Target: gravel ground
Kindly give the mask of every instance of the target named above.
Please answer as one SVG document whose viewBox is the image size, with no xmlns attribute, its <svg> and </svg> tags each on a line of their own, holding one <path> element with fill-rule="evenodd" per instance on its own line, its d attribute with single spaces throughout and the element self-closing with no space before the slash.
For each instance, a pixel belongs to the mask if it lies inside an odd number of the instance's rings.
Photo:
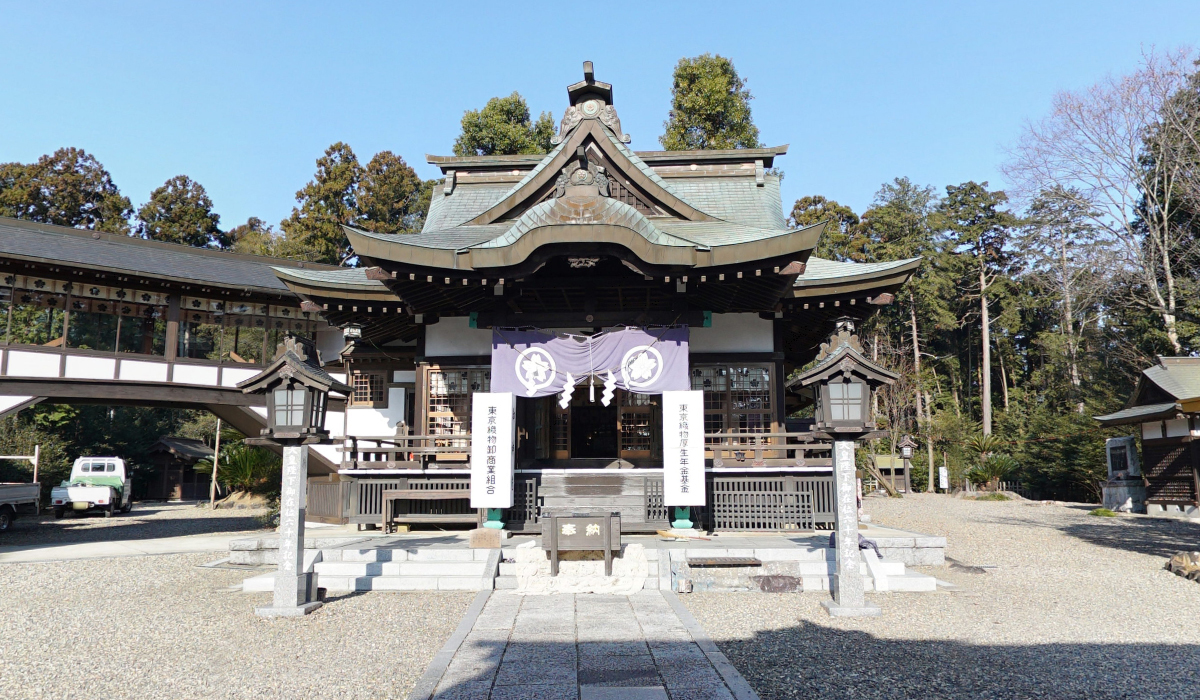
<svg viewBox="0 0 1200 700">
<path fill-rule="evenodd" d="M 474 593 L 380 593 L 331 598 L 321 610 L 302 619 L 258 619 L 252 608 L 270 603 L 270 594 L 246 594 L 229 590 L 248 574 L 240 570 L 196 568 L 214 557 L 210 554 L 147 557 L 37 564 L 0 564 L 0 698 L 295 698 L 404 698 L 457 625 Z"/>
<path fill-rule="evenodd" d="M 957 586 L 959 590 L 925 594 L 867 594 L 884 609 L 881 619 L 834 620 L 819 605 L 823 595 L 694 594 L 680 597 L 764 700 L 783 698 L 1176 698 L 1200 697 L 1200 585 L 1164 571 L 1165 558 L 1175 551 L 1200 549 L 1200 525 L 1134 517 L 1102 518 L 1086 514 L 1095 506 L 1006 502 L 975 502 L 921 494 L 901 499 L 867 499 L 865 507 L 877 523 L 948 537 L 948 566 L 916 569 Z"/>
<path fill-rule="evenodd" d="M 15 520 L 10 530 L 0 536 L 0 546 L 15 545 L 70 544 L 93 542 L 171 537 L 191 535 L 232 533 L 262 530 L 263 526 L 254 516 L 264 513 L 264 509 L 224 509 L 210 510 L 206 505 L 135 502 L 133 510 L 127 514 L 117 514 L 107 519 L 99 512 L 77 515 L 69 512 L 63 519 L 55 519 L 52 513 L 43 512 L 40 517 L 22 516 Z"/>
</svg>

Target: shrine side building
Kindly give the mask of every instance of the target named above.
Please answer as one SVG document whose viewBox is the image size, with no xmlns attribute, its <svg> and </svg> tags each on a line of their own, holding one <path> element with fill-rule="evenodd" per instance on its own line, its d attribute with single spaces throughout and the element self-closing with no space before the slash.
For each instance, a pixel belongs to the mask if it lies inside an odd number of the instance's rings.
<svg viewBox="0 0 1200 700">
<path fill-rule="evenodd" d="M 0 220 L 0 298 L 10 319 L 0 351 L 0 409 L 17 410 L 35 400 L 85 400 L 207 407 L 242 418 L 266 415 L 251 399 L 223 391 L 266 362 L 281 330 L 312 337 L 330 374 L 353 390 L 331 403 L 327 426 L 342 443 L 319 447 L 311 468 L 309 519 L 378 524 L 385 490 L 405 490 L 410 496 L 395 506 L 396 522 L 435 524 L 478 521 L 468 502 L 472 394 L 492 390 L 493 366 L 493 348 L 504 333 L 535 330 L 581 341 L 633 327 L 651 333 L 677 328 L 687 335 L 686 352 L 669 360 L 685 364 L 690 389 L 703 391 L 707 504 L 692 517 L 703 528 L 748 530 L 808 530 L 833 522 L 829 445 L 813 437 L 809 422 L 788 418 L 811 399 L 784 384 L 790 373 L 809 364 L 841 318 L 861 322 L 888 302 L 919 266 L 919 259 L 863 264 L 829 261 L 811 255 L 827 224 L 792 229 L 784 215 L 776 163 L 789 148 L 633 152 L 614 105 L 612 86 L 596 80 L 588 66 L 583 80 L 568 87 L 568 105 L 551 152 L 543 156 L 428 157 L 442 172 L 422 232 L 392 235 L 345 229 L 361 266 L 338 268 L 206 251 L 188 263 L 204 268 L 201 280 L 181 280 L 171 257 L 193 255 L 187 248 L 65 230 L 12 220 Z M 604 367 L 595 367 L 568 396 L 517 397 L 515 499 L 503 518 L 513 530 L 534 527 L 546 511 L 619 510 L 626 530 L 663 528 L 670 520 L 662 499 L 662 396 L 618 389 L 603 402 Z M 60 256 L 54 241 L 121 248 L 97 267 L 94 255 Z M 108 298 L 123 290 L 151 295 L 139 306 Z M 94 288 L 98 293 L 76 312 L 73 305 Z M 120 328 L 120 337 L 101 341 L 111 326 Z M 150 388 L 143 394 L 128 387 L 135 380 Z"/>
</svg>

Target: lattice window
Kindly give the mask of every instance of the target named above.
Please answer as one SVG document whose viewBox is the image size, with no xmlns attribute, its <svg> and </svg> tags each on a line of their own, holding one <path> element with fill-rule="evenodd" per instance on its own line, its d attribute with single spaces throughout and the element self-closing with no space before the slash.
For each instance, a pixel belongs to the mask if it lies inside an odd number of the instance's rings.
<svg viewBox="0 0 1200 700">
<path fill-rule="evenodd" d="M 705 432 L 734 434 L 763 433 L 772 432 L 774 424 L 774 387 L 772 381 L 773 366 L 769 365 L 720 366 L 712 365 L 699 365 L 692 368 L 692 389 L 704 391 L 705 419 Z M 708 445 L 719 442 L 719 438 L 707 438 Z"/>
<path fill-rule="evenodd" d="M 438 368 L 428 370 L 427 434 L 432 436 L 445 435 L 464 435 L 470 433 L 471 411 L 471 397 L 474 392 L 490 392 L 490 369 L 480 368 Z"/>
<path fill-rule="evenodd" d="M 657 430 L 655 416 L 658 405 L 658 396 L 623 391 L 618 391 L 620 455 L 624 458 L 648 458 L 653 456 L 656 446 Z"/>
<path fill-rule="evenodd" d="M 351 375 L 352 389 L 351 406 L 368 406 L 382 408 L 387 407 L 387 387 L 386 374 L 378 372 L 355 372 Z"/>
<path fill-rule="evenodd" d="M 657 209 L 643 200 L 632 190 L 619 181 L 614 178 L 610 178 L 610 193 L 612 198 L 634 207 L 640 213 L 647 216 L 652 216 L 660 213 Z"/>
</svg>

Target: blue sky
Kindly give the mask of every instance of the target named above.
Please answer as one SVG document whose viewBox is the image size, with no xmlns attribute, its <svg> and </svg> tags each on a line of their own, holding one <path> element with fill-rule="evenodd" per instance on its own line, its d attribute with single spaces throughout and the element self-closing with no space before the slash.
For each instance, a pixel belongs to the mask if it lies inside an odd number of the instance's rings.
<svg viewBox="0 0 1200 700">
<path fill-rule="evenodd" d="M 882 182 L 903 175 L 938 188 L 972 179 L 1004 184 L 997 168 L 1024 121 L 1042 116 L 1056 90 L 1082 88 L 1107 74 L 1133 69 L 1144 46 L 1174 47 L 1200 39 L 1200 3 L 1191 2 L 975 2 L 631 3 L 173 3 L 36 3 L 0 1 L 0 162 L 28 162 L 61 146 L 81 146 L 99 159 L 136 206 L 172 175 L 185 174 L 205 185 L 226 228 L 255 215 L 273 223 L 290 214 L 296 191 L 313 176 L 315 159 L 334 141 L 347 141 L 363 161 L 385 148 L 403 156 L 424 178 L 438 175 L 423 154 L 450 154 L 462 113 L 515 90 L 525 96 L 534 112 L 549 110 L 561 118 L 567 85 L 579 79 L 583 59 L 595 61 L 597 78 L 614 84 L 614 102 L 635 149 L 654 150 L 669 108 L 670 73 L 678 58 L 711 51 L 732 58 L 754 94 L 753 113 L 765 144 L 791 144 L 777 164 L 784 172 L 784 205 L 805 194 L 822 194 L 863 211 Z"/>
</svg>

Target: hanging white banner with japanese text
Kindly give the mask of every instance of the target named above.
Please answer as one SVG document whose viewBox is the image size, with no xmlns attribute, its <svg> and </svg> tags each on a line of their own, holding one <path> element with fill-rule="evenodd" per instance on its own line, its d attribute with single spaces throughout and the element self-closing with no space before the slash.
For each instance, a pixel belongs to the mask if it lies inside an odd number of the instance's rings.
<svg viewBox="0 0 1200 700">
<path fill-rule="evenodd" d="M 641 394 L 656 394 L 671 390 L 690 389 L 688 342 L 688 326 L 644 329 L 628 328 L 603 332 L 593 336 L 563 335 L 537 330 L 493 329 L 491 388 L 500 391 L 509 391 L 523 397 L 541 397 L 561 393 L 566 387 L 590 375 L 595 375 L 615 388 Z"/>
<path fill-rule="evenodd" d="M 705 506 L 704 417 L 703 391 L 663 391 L 663 412 L 664 506 Z"/>
<path fill-rule="evenodd" d="M 470 504 L 472 508 L 511 508 L 513 501 L 515 399 L 513 394 L 505 392 L 497 393 L 476 392 L 472 395 L 471 454 Z"/>
</svg>

